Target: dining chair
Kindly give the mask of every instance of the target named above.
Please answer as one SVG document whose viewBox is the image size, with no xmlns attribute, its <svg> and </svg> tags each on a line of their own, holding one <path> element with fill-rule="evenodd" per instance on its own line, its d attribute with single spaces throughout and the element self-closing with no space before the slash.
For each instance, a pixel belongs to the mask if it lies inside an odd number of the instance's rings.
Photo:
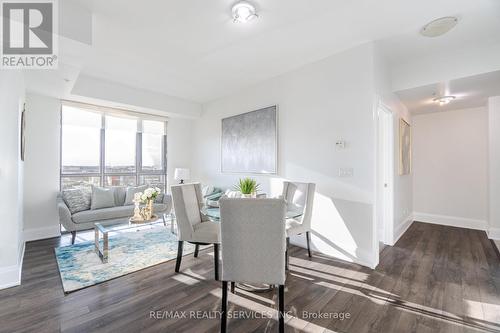
<svg viewBox="0 0 500 333">
<path fill-rule="evenodd" d="M 286 205 L 284 199 L 241 198 L 242 199 L 223 197 L 220 202 L 221 218 L 222 292 L 221 332 L 226 332 L 227 320 L 227 306 L 228 282 L 231 282 L 231 292 L 235 282 L 253 284 L 266 284 L 278 286 L 279 302 L 279 332 L 284 332 L 284 301 L 285 267 L 285 217 Z"/>
<path fill-rule="evenodd" d="M 215 280 L 219 280 L 219 255 L 220 233 L 220 227 L 219 223 L 213 222 L 201 214 L 200 210 L 203 204 L 203 198 L 200 183 L 172 185 L 171 188 L 172 196 L 178 229 L 178 248 L 175 272 L 179 272 L 182 259 L 183 249 L 183 243 L 187 242 L 195 244 L 195 257 L 198 257 L 199 245 L 208 245 L 213 244 L 214 252 Z"/>
<path fill-rule="evenodd" d="M 286 263 L 286 267 L 288 267 L 288 250 L 290 237 L 293 236 L 305 233 L 306 237 L 308 256 L 311 257 L 310 242 L 310 236 L 312 212 L 315 190 L 315 184 L 313 183 L 293 182 L 285 181 L 284 184 L 282 197 L 287 201 L 287 210 L 295 210 L 303 213 L 299 217 L 291 219 L 287 219 L 286 224 L 287 250 Z"/>
</svg>

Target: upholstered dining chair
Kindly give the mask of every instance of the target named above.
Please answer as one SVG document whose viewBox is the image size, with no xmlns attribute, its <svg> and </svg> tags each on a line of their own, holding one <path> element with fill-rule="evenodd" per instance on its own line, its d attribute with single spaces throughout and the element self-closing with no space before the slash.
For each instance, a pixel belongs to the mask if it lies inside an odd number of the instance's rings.
<svg viewBox="0 0 500 333">
<path fill-rule="evenodd" d="M 227 320 L 227 304 L 228 282 L 231 282 L 232 291 L 235 282 L 254 284 L 263 283 L 278 286 L 279 302 L 279 332 L 284 332 L 284 301 L 285 267 L 285 213 L 286 205 L 284 199 L 240 198 L 231 198 L 223 197 L 220 201 L 221 218 L 222 292 L 221 332 L 226 332 Z"/>
<path fill-rule="evenodd" d="M 206 245 L 213 244 L 214 252 L 215 280 L 219 280 L 219 255 L 220 233 L 220 224 L 209 220 L 200 213 L 200 209 L 203 204 L 203 198 L 200 183 L 192 183 L 190 184 L 171 185 L 172 196 L 178 229 L 178 248 L 177 259 L 175 268 L 175 272 L 179 272 L 183 251 L 183 243 L 187 242 L 195 244 L 195 257 L 198 257 L 198 250 L 200 245 Z"/>
<path fill-rule="evenodd" d="M 315 191 L 315 183 L 306 183 L 285 181 L 284 184 L 282 197 L 287 201 L 287 210 L 295 210 L 303 213 L 297 218 L 291 219 L 287 219 L 286 224 L 287 250 L 289 245 L 289 237 L 305 233 L 306 237 L 308 256 L 311 257 L 310 242 L 311 223 L 313 203 Z M 288 266 L 288 250 L 286 261 Z"/>
</svg>

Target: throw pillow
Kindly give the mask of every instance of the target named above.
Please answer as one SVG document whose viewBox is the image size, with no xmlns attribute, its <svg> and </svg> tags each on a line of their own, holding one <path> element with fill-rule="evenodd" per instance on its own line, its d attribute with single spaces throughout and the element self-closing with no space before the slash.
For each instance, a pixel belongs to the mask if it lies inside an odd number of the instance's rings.
<svg viewBox="0 0 500 333">
<path fill-rule="evenodd" d="M 156 198 L 154 202 L 154 203 L 161 204 L 163 203 L 164 197 L 164 193 L 160 193 Z"/>
<path fill-rule="evenodd" d="M 93 186 L 92 189 L 91 210 L 113 207 L 115 206 L 114 191 L 110 188 L 105 188 Z"/>
<path fill-rule="evenodd" d="M 89 210 L 91 206 L 91 193 L 90 189 L 86 188 L 78 188 L 74 189 L 64 190 L 62 194 L 63 199 L 71 213 L 72 214 L 82 211 Z"/>
<path fill-rule="evenodd" d="M 126 191 L 126 194 L 125 201 L 124 205 L 131 205 L 135 204 L 133 202 L 135 193 L 142 192 L 144 192 L 148 187 L 148 185 L 140 185 L 142 186 L 132 187 L 128 187 Z"/>
</svg>

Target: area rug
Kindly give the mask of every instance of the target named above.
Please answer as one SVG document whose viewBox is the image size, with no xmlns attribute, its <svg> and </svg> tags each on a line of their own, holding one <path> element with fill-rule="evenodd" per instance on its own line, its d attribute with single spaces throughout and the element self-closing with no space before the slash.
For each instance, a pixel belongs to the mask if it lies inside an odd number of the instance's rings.
<svg viewBox="0 0 500 333">
<path fill-rule="evenodd" d="M 112 234 L 110 232 L 109 243 L 109 255 L 108 263 L 103 264 L 94 249 L 94 242 L 90 241 L 62 247 L 55 248 L 55 253 L 61 277 L 64 292 L 68 293 L 156 265 L 176 258 L 178 242 L 176 236 L 163 226 L 152 226 L 147 228 Z M 194 252 L 194 245 L 185 242 L 183 254 L 188 254 Z"/>
</svg>

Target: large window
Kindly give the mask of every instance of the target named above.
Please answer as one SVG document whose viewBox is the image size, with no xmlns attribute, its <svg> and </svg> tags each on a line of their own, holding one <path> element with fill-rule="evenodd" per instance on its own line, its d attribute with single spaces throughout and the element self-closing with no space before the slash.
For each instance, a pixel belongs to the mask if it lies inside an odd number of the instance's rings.
<svg viewBox="0 0 500 333">
<path fill-rule="evenodd" d="M 77 105 L 63 103 L 62 108 L 61 154 L 61 189 L 94 185 L 105 186 L 136 185 L 147 184 L 166 189 L 166 122 L 157 118 L 142 116 L 137 114 Z"/>
</svg>

